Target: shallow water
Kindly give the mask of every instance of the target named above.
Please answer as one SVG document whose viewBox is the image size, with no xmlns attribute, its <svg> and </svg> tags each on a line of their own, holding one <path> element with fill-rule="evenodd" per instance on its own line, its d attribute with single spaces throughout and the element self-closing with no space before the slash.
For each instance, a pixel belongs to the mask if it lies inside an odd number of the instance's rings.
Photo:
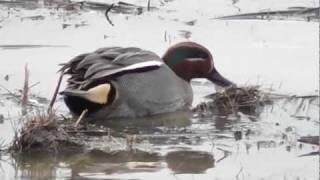
<svg viewBox="0 0 320 180">
<path fill-rule="evenodd" d="M 16 5 L 8 9 L 8 5 L 0 4 L 0 85 L 13 92 L 23 87 L 24 67 L 27 62 L 30 70 L 30 84 L 41 82 L 30 90 L 33 94 L 50 99 L 56 85 L 58 65 L 81 53 L 91 51 L 103 46 L 136 46 L 153 51 L 161 55 L 169 45 L 187 39 L 199 42 L 212 51 L 217 69 L 225 76 L 240 85 L 261 85 L 261 90 L 290 95 L 313 95 L 319 93 L 318 44 L 319 35 L 318 22 L 286 21 L 230 20 L 226 21 L 209 19 L 213 17 L 235 13 L 237 9 L 222 1 L 212 4 L 211 0 L 195 6 L 196 1 L 190 1 L 185 8 L 180 7 L 181 0 L 166 3 L 158 10 L 144 13 L 140 15 L 130 14 L 109 14 L 115 26 L 108 24 L 102 12 L 89 10 L 83 11 L 67 11 L 62 9 L 48 8 L 41 5 L 35 8 L 27 8 Z M 214 179 L 218 180 L 231 179 L 319 179 L 319 156 L 307 154 L 319 151 L 319 146 L 301 143 L 297 141 L 301 136 L 319 135 L 319 98 L 292 98 L 291 100 L 281 99 L 268 106 L 262 107 L 252 114 L 245 114 L 240 112 L 235 115 L 192 115 L 181 112 L 135 121 L 121 121 L 109 126 L 120 131 L 125 130 L 137 135 L 133 147 L 139 149 L 134 155 L 122 150 L 112 155 L 97 150 L 79 153 L 65 154 L 31 154 L 13 155 L 5 153 L 1 155 L 0 179 L 128 179 Z M 12 124 L 17 123 L 22 112 L 20 106 L 3 94 L 8 92 L 0 87 L 0 113 L 5 117 L 0 127 L 0 135 L 6 144 L 10 142 L 14 134 Z M 278 8 L 294 6 L 319 6 L 312 1 L 282 1 L 277 6 L 273 3 L 258 4 L 242 0 L 238 5 L 246 12 L 268 8 Z M 194 106 L 206 100 L 205 96 L 216 91 L 215 87 L 206 81 L 201 79 L 193 81 L 194 97 Z M 90 138 L 91 147 L 109 151 L 114 143 L 118 149 L 124 150 L 128 148 L 124 140 L 111 140 L 107 135 Z M 60 97 L 55 107 L 60 114 L 69 115 Z M 48 102 L 41 103 L 36 104 L 46 108 Z M 184 23 L 196 20 L 194 25 Z"/>
</svg>

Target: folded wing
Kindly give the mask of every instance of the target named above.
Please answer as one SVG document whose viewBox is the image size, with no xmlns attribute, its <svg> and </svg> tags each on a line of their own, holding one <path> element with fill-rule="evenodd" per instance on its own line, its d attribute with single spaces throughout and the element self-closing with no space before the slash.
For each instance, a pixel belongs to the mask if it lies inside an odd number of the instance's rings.
<svg viewBox="0 0 320 180">
<path fill-rule="evenodd" d="M 91 53 L 82 54 L 72 59 L 68 62 L 62 65 L 61 71 L 70 76 L 68 80 L 68 88 L 75 89 L 85 89 L 93 82 L 104 80 L 108 80 L 114 77 L 124 75 L 122 74 L 153 70 L 159 68 L 163 63 L 159 56 L 152 52 L 133 47 L 126 48 L 116 47 L 107 47 L 105 48 L 101 48 Z"/>
</svg>

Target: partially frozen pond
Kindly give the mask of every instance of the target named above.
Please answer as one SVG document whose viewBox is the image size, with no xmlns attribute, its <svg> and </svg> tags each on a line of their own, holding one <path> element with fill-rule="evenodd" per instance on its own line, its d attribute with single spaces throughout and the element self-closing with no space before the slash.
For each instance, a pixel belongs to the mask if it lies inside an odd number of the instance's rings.
<svg viewBox="0 0 320 180">
<path fill-rule="evenodd" d="M 292 97 L 280 99 L 272 104 L 262 107 L 251 115 L 239 112 L 235 115 L 193 115 L 178 113 L 137 121 L 124 122 L 111 127 L 115 130 L 122 131 L 126 129 L 137 136 L 133 147 L 138 149 L 135 155 L 131 155 L 124 151 L 119 151 L 111 155 L 99 150 L 67 154 L 33 154 L 13 155 L 6 153 L 1 154 L 0 179 L 180 179 L 213 179 L 218 180 L 237 179 L 303 179 L 312 180 L 319 179 L 319 156 L 308 154 L 319 151 L 319 146 L 297 142 L 303 136 L 319 136 L 319 97 L 314 97 L 319 94 L 319 21 L 285 20 L 219 20 L 214 18 L 221 16 L 258 11 L 267 9 L 276 10 L 292 7 L 318 7 L 320 3 L 313 1 L 253 1 L 249 0 L 227 1 L 191 0 L 187 2 L 181 0 L 167 1 L 151 1 L 151 5 L 158 8 L 150 11 L 123 13 L 108 12 L 114 26 L 110 25 L 102 11 L 76 7 L 69 11 L 67 6 L 59 1 L 50 7 L 44 6 L 45 1 L 22 3 L 0 2 L 0 137 L 7 145 L 14 135 L 13 125 L 20 121 L 21 109 L 14 98 L 7 91 L 16 92 L 23 87 L 24 77 L 24 67 L 27 62 L 30 72 L 30 85 L 35 84 L 29 91 L 37 97 L 30 99 L 38 105 L 46 107 L 54 91 L 58 78 L 58 65 L 81 53 L 93 51 L 99 47 L 110 46 L 135 46 L 153 51 L 160 55 L 172 44 L 185 40 L 191 40 L 204 45 L 212 52 L 217 69 L 225 76 L 237 84 L 245 86 L 259 85 L 263 91 Z M 203 97 L 216 92 L 215 87 L 207 81 L 200 79 L 193 82 L 194 98 L 194 106 L 208 100 Z M 111 139 L 107 136 L 91 137 L 92 146 L 107 151 L 111 144 L 116 144 L 119 149 L 126 150 L 129 143 Z M 69 116 L 60 96 L 55 106 L 58 113 Z M 147 1 L 137 0 L 127 2 L 146 7 Z"/>
</svg>

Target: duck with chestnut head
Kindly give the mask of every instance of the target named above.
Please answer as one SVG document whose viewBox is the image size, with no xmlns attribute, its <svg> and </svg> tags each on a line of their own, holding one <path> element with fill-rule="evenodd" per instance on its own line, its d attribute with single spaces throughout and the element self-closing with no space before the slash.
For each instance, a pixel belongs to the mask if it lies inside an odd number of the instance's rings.
<svg viewBox="0 0 320 180">
<path fill-rule="evenodd" d="M 194 78 L 205 78 L 220 86 L 225 87 L 233 85 L 233 83 L 225 78 L 215 69 L 211 53 L 203 46 L 194 42 L 181 42 L 169 48 L 161 58 L 152 52 L 133 47 L 126 48 L 120 47 L 112 47 L 102 48 L 90 53 L 82 54 L 74 58 L 62 66 L 64 73 L 70 76 L 68 82 L 66 89 L 60 93 L 64 96 L 65 103 L 72 113 L 77 116 L 80 115 L 83 110 L 88 109 L 88 118 L 103 120 L 115 118 L 134 118 L 167 113 L 178 111 L 187 111 L 192 104 L 193 96 L 190 80 Z"/>
</svg>

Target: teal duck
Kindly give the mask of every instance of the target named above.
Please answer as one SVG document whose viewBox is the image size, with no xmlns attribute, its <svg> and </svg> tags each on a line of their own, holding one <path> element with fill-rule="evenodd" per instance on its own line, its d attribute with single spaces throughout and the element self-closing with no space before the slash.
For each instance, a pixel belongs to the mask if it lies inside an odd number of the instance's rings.
<svg viewBox="0 0 320 180">
<path fill-rule="evenodd" d="M 95 119 L 128 118 L 135 118 L 172 112 L 189 110 L 192 104 L 193 96 L 190 80 L 194 78 L 206 78 L 216 84 L 223 87 L 232 85 L 233 83 L 225 78 L 215 69 L 211 53 L 203 46 L 194 42 L 181 42 L 169 48 L 161 58 L 153 52 L 134 47 L 122 48 L 124 47 L 108 47 L 99 49 L 93 52 L 79 55 L 62 65 L 61 70 L 69 76 L 66 89 L 59 93 L 64 96 L 65 102 L 70 111 L 77 116 L 86 109 L 88 110 L 88 117 Z"/>
</svg>

